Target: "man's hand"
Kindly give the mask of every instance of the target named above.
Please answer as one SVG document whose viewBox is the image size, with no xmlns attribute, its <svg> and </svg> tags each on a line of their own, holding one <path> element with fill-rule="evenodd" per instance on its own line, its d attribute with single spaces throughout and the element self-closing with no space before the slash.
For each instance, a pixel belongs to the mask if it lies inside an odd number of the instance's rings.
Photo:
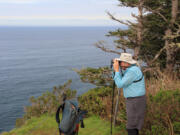
<svg viewBox="0 0 180 135">
<path fill-rule="evenodd" d="M 118 60 L 114 60 L 113 68 L 115 72 L 119 72 L 119 61 Z"/>
</svg>

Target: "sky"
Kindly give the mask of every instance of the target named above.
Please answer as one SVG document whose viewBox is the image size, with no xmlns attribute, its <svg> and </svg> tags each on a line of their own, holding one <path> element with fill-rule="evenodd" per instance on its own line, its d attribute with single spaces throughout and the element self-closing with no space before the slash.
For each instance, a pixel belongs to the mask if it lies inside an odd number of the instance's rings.
<svg viewBox="0 0 180 135">
<path fill-rule="evenodd" d="M 122 20 L 132 20 L 134 19 L 130 16 L 132 12 L 136 14 L 137 13 L 136 9 L 134 9 L 116 6 L 119 4 L 118 0 L 0 0 L 0 26 L 116 26 L 120 24 L 116 22 L 111 20 L 107 14 L 106 11 L 110 12 L 118 18 Z"/>
</svg>

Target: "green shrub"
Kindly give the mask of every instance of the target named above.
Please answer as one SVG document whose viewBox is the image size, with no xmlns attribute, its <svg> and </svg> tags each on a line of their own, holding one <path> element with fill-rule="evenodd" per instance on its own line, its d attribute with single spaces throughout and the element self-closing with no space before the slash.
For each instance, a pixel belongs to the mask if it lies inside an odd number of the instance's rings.
<svg viewBox="0 0 180 135">
<path fill-rule="evenodd" d="M 147 103 L 147 110 L 144 127 L 142 131 L 142 134 L 151 135 L 168 135 L 172 133 L 179 135 L 180 131 L 180 92 L 179 90 L 160 90 L 155 96 L 149 95 L 149 97 Z"/>
<path fill-rule="evenodd" d="M 89 68 L 85 68 L 80 70 L 74 69 L 80 76 L 80 78 L 83 82 L 88 83 L 95 84 L 93 85 L 100 86 L 111 86 L 112 84 L 112 76 L 111 69 L 108 67 L 103 67 L 95 68 L 87 67 Z"/>
<path fill-rule="evenodd" d="M 173 133 L 176 135 L 180 134 L 180 90 L 159 90 L 161 91 L 157 92 L 155 96 L 149 95 L 147 97 L 147 110 L 145 120 L 144 127 L 140 133 L 142 135 L 169 135 L 171 131 Z M 96 114 L 103 117 L 104 118 L 110 118 L 111 110 L 111 96 L 112 88 L 108 87 L 98 87 L 88 91 L 88 92 L 82 95 L 79 99 L 82 108 L 88 111 L 90 115 Z M 119 110 L 116 121 L 117 125 L 119 125 L 125 128 L 126 120 L 126 114 L 124 98 L 121 95 L 119 102 Z"/>
<path fill-rule="evenodd" d="M 54 88 L 52 92 L 47 91 L 37 98 L 31 97 L 30 100 L 31 105 L 25 107 L 25 113 L 23 117 L 24 118 L 18 118 L 16 121 L 16 127 L 19 127 L 24 124 L 24 122 L 28 119 L 29 119 L 34 116 L 39 117 L 43 114 L 50 114 L 50 115 L 55 113 L 59 105 L 62 104 L 62 100 L 63 96 L 61 95 L 66 94 L 67 96 L 67 98 L 71 98 L 75 97 L 76 93 L 76 91 L 69 88 L 72 81 L 70 79 L 68 82 L 63 85 L 58 87 L 59 88 L 55 87 Z"/>
<path fill-rule="evenodd" d="M 79 96 L 79 100 L 81 108 L 82 109 L 88 110 L 88 113 L 91 114 L 96 114 L 100 116 L 108 115 L 107 114 L 106 106 L 108 106 L 105 103 L 106 98 L 109 96 L 112 90 L 111 88 L 107 87 L 98 87 L 96 88 L 90 89 L 87 93 L 83 94 L 80 98 Z"/>
</svg>

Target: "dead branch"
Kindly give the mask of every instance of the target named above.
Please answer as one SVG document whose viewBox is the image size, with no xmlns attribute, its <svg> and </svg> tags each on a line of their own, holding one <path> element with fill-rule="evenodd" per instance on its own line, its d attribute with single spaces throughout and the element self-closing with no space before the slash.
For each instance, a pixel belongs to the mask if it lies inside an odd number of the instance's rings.
<svg viewBox="0 0 180 135">
<path fill-rule="evenodd" d="M 125 45 L 129 44 L 130 40 L 128 38 L 126 39 L 122 38 L 124 37 L 119 37 L 121 42 L 122 42 L 123 45 Z"/>
<path fill-rule="evenodd" d="M 127 19 L 127 24 L 128 22 L 130 26 L 131 24 L 131 27 L 136 27 L 136 25 L 132 22 L 128 20 Z"/>
<path fill-rule="evenodd" d="M 140 18 L 133 13 L 131 13 L 131 16 L 137 19 L 138 21 L 139 19 Z"/>
<path fill-rule="evenodd" d="M 174 131 L 173 126 L 168 114 L 167 115 L 168 122 L 167 122 L 169 126 L 170 130 L 170 135 L 174 135 Z"/>
<path fill-rule="evenodd" d="M 104 46 L 102 41 L 99 41 L 99 42 L 95 44 L 95 46 L 105 52 L 114 53 L 120 55 L 121 53 L 117 51 L 109 49 Z"/>
<path fill-rule="evenodd" d="M 143 71 L 143 73 L 150 71 L 157 69 L 155 68 L 151 68 L 153 67 L 149 68 L 145 68 L 141 71 Z"/>
<path fill-rule="evenodd" d="M 126 22 L 123 21 L 116 18 L 109 12 L 106 13 L 110 16 L 111 19 L 116 21 L 122 24 L 129 26 L 132 26 Z"/>
<path fill-rule="evenodd" d="M 152 64 L 161 54 L 168 46 L 165 45 L 162 49 L 161 47 L 161 50 L 156 54 L 154 58 L 149 64 L 152 65 Z"/>
<path fill-rule="evenodd" d="M 127 52 L 125 47 L 120 45 L 116 45 L 117 50 L 118 49 L 122 49 L 125 53 Z"/>
</svg>

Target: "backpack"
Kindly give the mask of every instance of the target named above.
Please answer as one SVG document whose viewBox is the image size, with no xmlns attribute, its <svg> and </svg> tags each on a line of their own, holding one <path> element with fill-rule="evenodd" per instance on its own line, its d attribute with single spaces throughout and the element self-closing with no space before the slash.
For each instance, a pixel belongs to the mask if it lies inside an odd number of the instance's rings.
<svg viewBox="0 0 180 135">
<path fill-rule="evenodd" d="M 67 134 L 68 135 L 72 135 L 77 132 L 78 132 L 79 126 L 80 121 L 81 123 L 81 127 L 84 128 L 83 117 L 83 115 L 87 113 L 87 111 L 81 111 L 78 107 L 78 101 L 76 99 L 72 99 L 70 100 L 65 100 L 63 104 L 58 107 L 56 114 L 56 122 L 58 123 L 59 131 L 60 135 L 61 135 L 61 133 Z M 62 120 L 60 121 L 59 113 L 62 108 Z"/>
</svg>

